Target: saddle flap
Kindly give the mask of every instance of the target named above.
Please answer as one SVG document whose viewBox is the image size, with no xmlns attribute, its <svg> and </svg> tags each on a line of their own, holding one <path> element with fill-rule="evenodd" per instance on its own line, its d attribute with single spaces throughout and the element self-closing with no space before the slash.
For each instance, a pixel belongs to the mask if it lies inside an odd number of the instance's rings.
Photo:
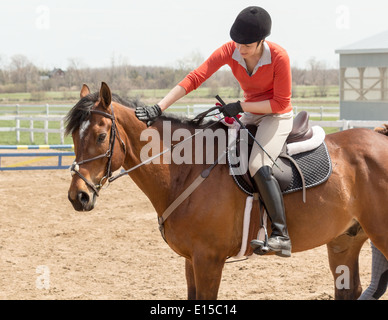
<svg viewBox="0 0 388 320">
<path fill-rule="evenodd" d="M 273 174 L 279 184 L 279 186 L 282 192 L 286 190 L 290 183 L 293 175 L 293 173 L 290 160 L 281 156 L 279 156 L 276 160 L 276 162 L 277 166 L 273 166 Z"/>
</svg>

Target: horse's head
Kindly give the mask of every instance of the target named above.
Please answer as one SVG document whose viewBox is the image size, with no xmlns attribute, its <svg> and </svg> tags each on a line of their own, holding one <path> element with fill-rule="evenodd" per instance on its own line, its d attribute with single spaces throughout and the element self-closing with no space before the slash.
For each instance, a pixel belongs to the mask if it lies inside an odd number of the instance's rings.
<svg viewBox="0 0 388 320">
<path fill-rule="evenodd" d="M 107 84 L 102 83 L 99 93 L 91 94 L 89 89 L 84 83 L 80 95 L 81 99 L 69 112 L 67 116 L 67 121 L 66 134 L 72 134 L 76 159 L 71 167 L 72 179 L 68 193 L 68 197 L 75 210 L 80 211 L 89 211 L 93 209 L 100 189 L 106 183 L 112 172 L 120 168 L 124 160 L 125 154 L 125 146 L 120 137 L 114 112 L 112 102 L 112 94 Z"/>
</svg>

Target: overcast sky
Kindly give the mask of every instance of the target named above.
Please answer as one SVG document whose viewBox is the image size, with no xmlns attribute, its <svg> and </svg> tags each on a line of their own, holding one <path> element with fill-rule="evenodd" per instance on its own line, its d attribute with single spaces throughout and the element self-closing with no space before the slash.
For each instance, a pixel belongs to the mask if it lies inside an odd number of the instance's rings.
<svg viewBox="0 0 388 320">
<path fill-rule="evenodd" d="M 123 60 L 133 65 L 175 66 L 178 60 L 189 56 L 196 52 L 206 58 L 218 47 L 229 40 L 229 30 L 236 16 L 241 10 L 250 5 L 256 5 L 264 8 L 271 14 L 273 22 L 272 33 L 268 40 L 278 43 L 288 51 L 293 65 L 304 67 L 311 57 L 325 61 L 329 66 L 336 67 L 339 60 L 335 50 L 388 29 L 388 0 L 327 0 L 323 1 L 301 0 L 265 0 L 261 1 L 231 0 L 197 0 L 193 1 L 181 0 L 81 0 L 2 0 L 0 4 L 0 65 L 7 63 L 12 55 L 22 54 L 28 57 L 36 66 L 49 68 L 58 67 L 66 69 L 71 59 L 81 62 L 84 66 L 95 67 L 109 66 L 114 56 L 116 61 Z"/>
</svg>

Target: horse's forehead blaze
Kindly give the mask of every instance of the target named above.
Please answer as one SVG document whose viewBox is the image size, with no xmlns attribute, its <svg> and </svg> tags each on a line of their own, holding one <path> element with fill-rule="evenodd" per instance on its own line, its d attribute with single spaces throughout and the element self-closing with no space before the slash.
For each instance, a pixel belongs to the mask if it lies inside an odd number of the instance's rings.
<svg viewBox="0 0 388 320">
<path fill-rule="evenodd" d="M 90 120 L 85 120 L 80 126 L 79 133 L 80 139 L 83 139 L 86 131 L 89 128 L 90 124 Z"/>
</svg>

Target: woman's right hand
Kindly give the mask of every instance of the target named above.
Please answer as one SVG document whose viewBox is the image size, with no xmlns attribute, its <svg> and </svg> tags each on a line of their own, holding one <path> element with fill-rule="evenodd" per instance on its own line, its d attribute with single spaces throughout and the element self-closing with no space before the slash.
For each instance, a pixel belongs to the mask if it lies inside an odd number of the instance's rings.
<svg viewBox="0 0 388 320">
<path fill-rule="evenodd" d="M 162 114 L 162 111 L 158 104 L 153 105 L 155 106 L 140 106 L 136 108 L 135 113 L 136 117 L 140 120 L 144 122 L 149 126 Z"/>
</svg>

